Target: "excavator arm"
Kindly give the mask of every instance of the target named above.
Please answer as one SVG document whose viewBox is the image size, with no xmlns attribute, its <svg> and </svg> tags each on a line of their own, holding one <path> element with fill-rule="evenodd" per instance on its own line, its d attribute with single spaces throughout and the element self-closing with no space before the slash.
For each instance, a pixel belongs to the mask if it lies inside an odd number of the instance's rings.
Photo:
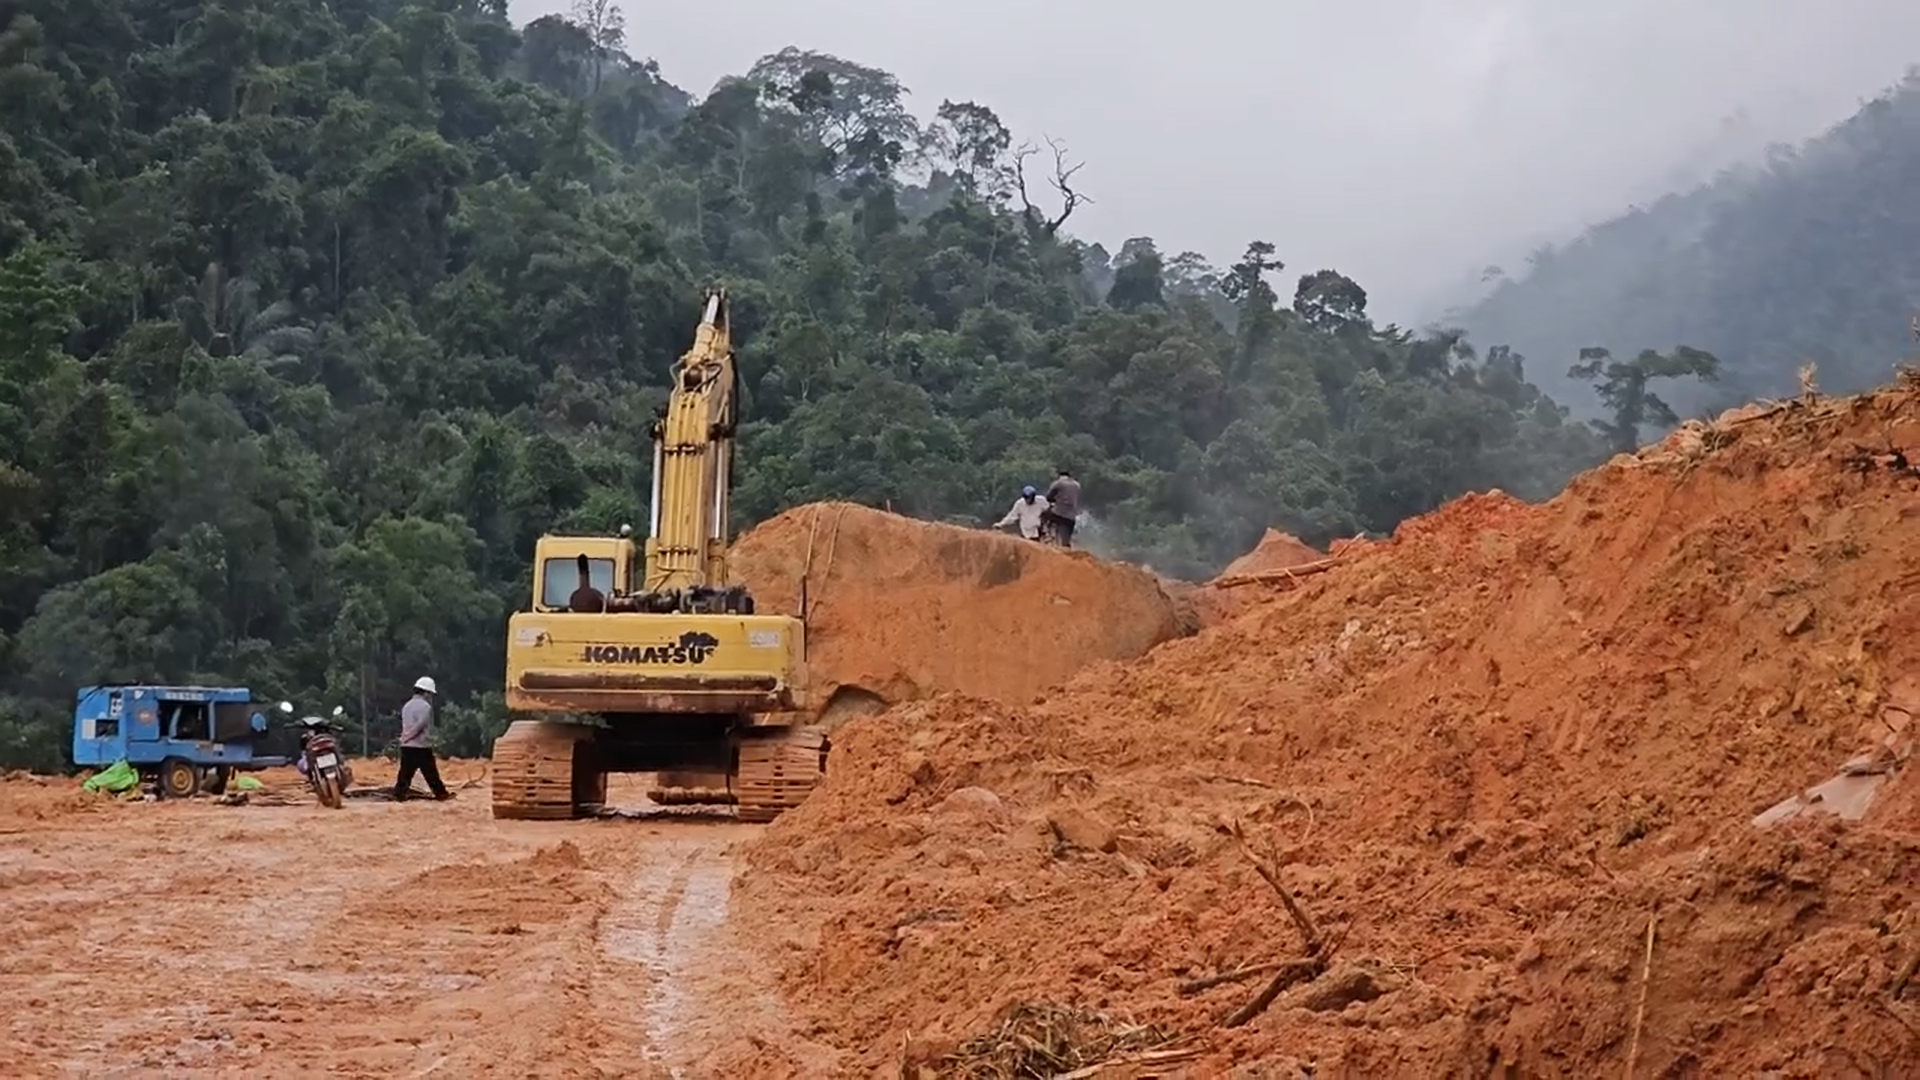
<svg viewBox="0 0 1920 1080">
<path fill-rule="evenodd" d="M 734 450 L 739 414 L 738 374 L 731 341 L 727 295 L 721 287 L 707 291 L 704 312 L 693 343 L 674 368 L 671 396 L 652 427 L 654 469 L 641 604 L 644 610 L 739 613 L 743 590 L 729 589 L 726 558 Z"/>
</svg>

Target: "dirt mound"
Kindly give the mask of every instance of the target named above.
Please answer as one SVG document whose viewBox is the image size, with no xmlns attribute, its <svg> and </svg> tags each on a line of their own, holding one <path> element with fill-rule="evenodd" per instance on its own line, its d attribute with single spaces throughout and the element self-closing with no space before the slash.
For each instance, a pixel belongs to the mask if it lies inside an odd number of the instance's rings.
<svg viewBox="0 0 1920 1080">
<path fill-rule="evenodd" d="M 1100 560 L 1086 553 L 1056 551 L 1009 535 L 928 523 L 848 503 L 804 506 L 769 520 L 740 538 L 732 552 L 734 574 L 751 586 L 759 611 L 798 614 L 804 581 L 809 627 L 809 666 L 817 706 L 837 717 L 948 691 L 1023 703 L 1094 661 L 1129 658 L 1196 628 L 1191 615 L 1144 569 Z"/>
<path fill-rule="evenodd" d="M 1301 567 L 1318 569 L 1327 558 L 1290 534 L 1269 528 L 1254 549 L 1235 560 L 1205 585 L 1188 586 L 1187 598 L 1202 626 L 1219 625 L 1238 617 L 1265 599 L 1273 589 L 1293 588 L 1299 582 L 1287 572 Z M 1246 588 L 1251 585 L 1265 588 Z"/>
<path fill-rule="evenodd" d="M 0 832 L 28 832 L 34 823 L 84 813 L 103 813 L 111 811 L 116 800 L 109 794 L 84 791 L 78 778 L 39 775 L 21 771 L 10 771 L 0 776 Z"/>
<path fill-rule="evenodd" d="M 1228 1063 L 1307 1061 L 1325 1075 L 1617 1074 L 1632 1055 L 1645 1075 L 1876 1075 L 1920 1052 L 1919 984 L 1895 994 L 1920 947 L 1920 784 L 1895 774 L 1861 822 L 1807 817 L 1761 831 L 1750 819 L 1883 738 L 1920 701 L 1908 681 L 1920 672 L 1920 490 L 1886 440 L 1920 459 L 1920 388 L 1797 404 L 1692 429 L 1578 479 L 1553 502 L 1533 507 L 1497 494 L 1462 499 L 1375 542 L 1347 547 L 1341 564 L 1221 625 L 1129 664 L 1098 664 L 1031 708 L 950 696 L 848 724 L 823 787 L 751 845 L 741 916 L 790 929 L 779 958 L 786 992 L 856 1073 L 900 1062 L 917 1040 L 959 1045 L 994 1031 L 999 1010 L 1022 1001 L 1060 1001 L 1195 1035 L 1211 1048 L 1195 1075 L 1223 1075 Z M 1219 1026 L 1305 950 L 1287 902 L 1319 929 L 1321 960 L 1242 1026 Z M 1244 822 L 1247 847 L 1224 826 Z"/>
<path fill-rule="evenodd" d="M 569 905 L 604 902 L 609 894 L 605 884 L 592 877 L 578 848 L 568 840 L 518 858 L 497 863 L 452 863 L 431 868 L 366 903 L 356 914 L 363 919 L 406 925 L 412 920 L 447 920 L 474 927 L 478 932 L 490 934 L 519 934 L 530 926 L 561 922 L 570 917 Z"/>
<path fill-rule="evenodd" d="M 1321 554 L 1292 535 L 1269 528 L 1254 549 L 1229 564 L 1218 577 L 1229 578 L 1247 574 L 1277 571 L 1315 562 L 1323 558 Z"/>
</svg>

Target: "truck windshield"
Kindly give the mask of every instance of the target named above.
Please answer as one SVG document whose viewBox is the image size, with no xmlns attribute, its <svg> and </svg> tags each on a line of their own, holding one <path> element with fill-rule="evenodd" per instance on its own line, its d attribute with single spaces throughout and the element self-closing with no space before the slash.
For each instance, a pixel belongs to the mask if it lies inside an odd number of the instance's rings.
<svg viewBox="0 0 1920 1080">
<path fill-rule="evenodd" d="M 561 609 L 567 608 L 572 593 L 578 588 L 579 578 L 576 558 L 548 558 L 543 563 L 542 607 Z M 593 587 L 601 592 L 603 596 L 611 596 L 614 584 L 614 561 L 610 558 L 589 559 L 589 579 Z"/>
</svg>

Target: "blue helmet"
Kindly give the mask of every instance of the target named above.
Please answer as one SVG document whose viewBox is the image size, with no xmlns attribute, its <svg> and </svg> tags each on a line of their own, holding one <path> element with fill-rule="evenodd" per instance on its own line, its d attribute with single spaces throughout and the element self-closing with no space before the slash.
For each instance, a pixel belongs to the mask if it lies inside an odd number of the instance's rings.
<svg viewBox="0 0 1920 1080">
<path fill-rule="evenodd" d="M 1036 493 L 1036 489 L 1031 485 L 1027 485 L 1022 488 L 1022 497 L 1033 497 Z"/>
</svg>

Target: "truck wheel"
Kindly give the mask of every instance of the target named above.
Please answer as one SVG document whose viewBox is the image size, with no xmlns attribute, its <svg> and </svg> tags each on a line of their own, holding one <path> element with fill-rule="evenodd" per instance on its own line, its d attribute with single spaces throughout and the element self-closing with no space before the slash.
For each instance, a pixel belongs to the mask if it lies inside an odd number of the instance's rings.
<svg viewBox="0 0 1920 1080">
<path fill-rule="evenodd" d="M 190 798 L 201 788 L 202 772 L 200 767 L 180 758 L 168 758 L 162 764 L 160 772 L 160 791 L 163 798 Z"/>
<path fill-rule="evenodd" d="M 228 766 L 217 766 L 207 771 L 203 779 L 201 791 L 210 795 L 218 796 L 224 793 L 232 776 L 233 770 Z"/>
</svg>

